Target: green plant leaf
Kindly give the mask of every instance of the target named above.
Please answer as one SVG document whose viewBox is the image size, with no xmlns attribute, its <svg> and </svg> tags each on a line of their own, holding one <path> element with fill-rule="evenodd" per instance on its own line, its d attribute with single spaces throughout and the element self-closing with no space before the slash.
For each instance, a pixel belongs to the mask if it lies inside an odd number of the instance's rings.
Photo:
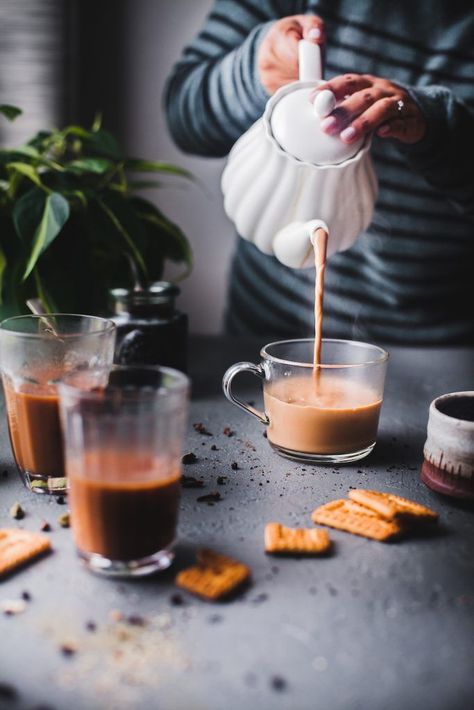
<svg viewBox="0 0 474 710">
<path fill-rule="evenodd" d="M 7 264 L 7 260 L 4 252 L 1 246 L 0 247 L 0 303 L 1 305 L 3 301 L 2 297 L 3 289 L 3 278 L 4 274 Z"/>
<path fill-rule="evenodd" d="M 39 187 L 43 188 L 41 180 L 36 170 L 33 166 L 23 162 L 14 161 L 14 162 L 7 163 L 6 167 L 9 172 L 15 172 L 27 178 Z"/>
<path fill-rule="evenodd" d="M 60 136 L 64 138 L 71 135 L 75 136 L 84 140 L 90 140 L 92 137 L 92 132 L 80 126 L 74 125 L 70 125 L 65 128 L 60 132 Z"/>
<path fill-rule="evenodd" d="M 19 156 L 35 159 L 37 159 L 41 157 L 38 150 L 32 146 L 28 145 L 20 145 L 10 150 L 11 155 L 16 157 Z"/>
<path fill-rule="evenodd" d="M 75 173 L 86 173 L 103 174 L 115 166 L 108 160 L 101 158 L 83 158 L 81 159 L 75 160 L 66 164 L 66 169 Z"/>
<path fill-rule="evenodd" d="M 83 190 L 64 190 L 64 195 L 69 201 L 75 199 L 80 203 L 83 208 L 87 208 L 87 196 Z"/>
<path fill-rule="evenodd" d="M 191 272 L 193 260 L 192 250 L 187 238 L 180 228 L 165 216 L 154 204 L 140 197 L 134 197 L 130 200 L 140 217 L 147 226 L 149 236 L 147 254 L 147 262 L 150 266 L 155 263 L 159 265 L 163 263 L 164 259 L 169 259 L 177 263 L 181 262 L 186 265 L 185 272 L 176 280 L 181 280 Z M 161 276 L 151 273 L 152 278 L 159 278 Z"/>
<path fill-rule="evenodd" d="M 29 255 L 22 279 L 26 280 L 34 268 L 41 253 L 46 250 L 59 233 L 69 217 L 69 204 L 60 193 L 52 192 L 46 196 L 38 190 L 32 190 L 17 201 L 13 213 L 13 217 L 16 230 L 25 245 L 29 247 Z"/>
<path fill-rule="evenodd" d="M 137 266 L 142 271 L 143 280 L 146 281 L 147 273 L 147 268 L 142 254 L 138 248 L 134 239 L 124 225 L 124 219 L 123 210 L 127 203 L 123 199 L 115 200 L 111 193 L 107 199 L 107 203 L 102 199 L 97 199 L 97 203 L 107 216 L 117 231 L 122 237 L 127 247 L 130 254 L 135 261 Z M 118 211 L 122 212 L 119 218 Z M 139 221 L 137 221 L 139 226 Z"/>
<path fill-rule="evenodd" d="M 115 160 L 122 161 L 124 157 L 117 140 L 111 133 L 101 128 L 91 134 L 91 139 L 92 147 L 103 156 Z"/>
<path fill-rule="evenodd" d="M 155 172 L 174 175 L 187 178 L 193 180 L 195 179 L 192 173 L 187 170 L 166 162 L 142 160 L 140 159 L 132 159 L 130 158 L 125 160 L 125 168 L 133 172 Z"/>
<path fill-rule="evenodd" d="M 154 180 L 135 180 L 129 182 L 129 187 L 136 190 L 154 188 L 160 188 L 164 185 L 162 182 Z"/>
<path fill-rule="evenodd" d="M 95 114 L 92 126 L 91 128 L 92 132 L 97 132 L 101 130 L 103 117 L 101 112 L 99 112 Z"/>
<path fill-rule="evenodd" d="M 59 309 L 55 305 L 48 293 L 44 285 L 39 273 L 38 268 L 34 268 L 34 275 L 38 298 L 39 298 L 44 308 L 47 313 L 57 313 Z"/>
<path fill-rule="evenodd" d="M 4 104 L 0 106 L 0 114 L 4 115 L 7 119 L 11 121 L 15 120 L 15 119 L 24 112 L 19 108 L 12 105 Z"/>
<path fill-rule="evenodd" d="M 32 236 L 37 226 L 41 220 L 44 209 L 45 201 L 45 194 L 41 189 L 34 187 L 17 200 L 12 211 L 12 217 L 14 226 L 16 233 L 26 248 L 31 242 Z"/>
</svg>

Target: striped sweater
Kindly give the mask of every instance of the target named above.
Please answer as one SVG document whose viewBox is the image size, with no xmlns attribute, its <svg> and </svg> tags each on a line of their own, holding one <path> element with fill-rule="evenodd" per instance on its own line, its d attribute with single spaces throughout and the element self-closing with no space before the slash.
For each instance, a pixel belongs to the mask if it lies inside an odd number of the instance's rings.
<svg viewBox="0 0 474 710">
<path fill-rule="evenodd" d="M 474 76 L 474 15 L 468 3 L 442 0 L 401 0 L 395 3 L 357 0 L 217 0 L 201 31 L 184 52 L 168 80 L 165 99 L 169 128 L 176 142 L 184 151 L 207 156 L 226 156 L 236 139 L 262 115 L 268 96 L 260 82 L 255 64 L 260 43 L 274 20 L 291 14 L 314 13 L 325 19 L 327 34 L 325 79 L 346 72 L 369 73 L 393 80 L 407 87 L 425 115 L 428 128 L 423 141 L 409 147 L 393 140 L 374 138 L 372 152 L 380 189 L 372 224 L 351 249 L 331 257 L 326 272 L 324 335 L 334 337 L 345 337 L 411 344 L 474 343 Z M 226 325 L 231 333 L 278 337 L 296 337 L 311 334 L 313 324 L 314 270 L 291 270 L 239 238 L 231 269 Z"/>
</svg>

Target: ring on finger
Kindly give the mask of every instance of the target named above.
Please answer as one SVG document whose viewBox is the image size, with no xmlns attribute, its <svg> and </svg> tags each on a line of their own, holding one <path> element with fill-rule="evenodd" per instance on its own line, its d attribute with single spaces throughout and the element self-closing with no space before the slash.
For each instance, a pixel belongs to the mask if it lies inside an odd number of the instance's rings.
<svg viewBox="0 0 474 710">
<path fill-rule="evenodd" d="M 404 112 L 405 107 L 405 103 L 402 99 L 398 99 L 396 103 L 397 108 L 397 112 L 400 113 Z"/>
</svg>

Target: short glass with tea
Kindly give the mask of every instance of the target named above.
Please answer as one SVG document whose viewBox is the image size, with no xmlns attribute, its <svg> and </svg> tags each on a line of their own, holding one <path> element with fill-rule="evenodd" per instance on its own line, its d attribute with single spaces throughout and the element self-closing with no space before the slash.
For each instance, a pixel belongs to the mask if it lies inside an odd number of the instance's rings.
<svg viewBox="0 0 474 710">
<path fill-rule="evenodd" d="M 361 459 L 368 455 L 375 446 L 380 412 L 382 404 L 388 353 L 380 347 L 362 342 L 331 339 L 323 339 L 321 365 L 313 366 L 314 338 L 274 342 L 264 346 L 260 353 L 262 361 L 258 364 L 246 362 L 237 363 L 228 369 L 223 378 L 224 393 L 229 400 L 254 416 L 267 426 L 267 438 L 274 449 L 283 456 L 311 463 L 347 463 Z M 262 380 L 265 411 L 261 412 L 237 398 L 232 389 L 234 377 L 243 371 L 255 374 Z"/>
<path fill-rule="evenodd" d="M 66 490 L 63 447 L 59 416 L 57 383 L 66 373 L 111 365 L 113 361 L 116 328 L 110 320 L 97 317 L 71 314 L 50 314 L 45 316 L 29 315 L 14 317 L 4 320 L 0 325 L 0 365 L 5 396 L 10 439 L 15 460 L 24 484 L 33 492 L 63 494 Z"/>
<path fill-rule="evenodd" d="M 180 494 L 181 461 L 189 394 L 189 380 L 180 372 L 170 368 L 131 366 L 116 366 L 69 375 L 59 385 L 72 530 L 79 556 L 89 570 L 109 575 L 136 576 L 164 569 L 172 563 Z"/>
</svg>

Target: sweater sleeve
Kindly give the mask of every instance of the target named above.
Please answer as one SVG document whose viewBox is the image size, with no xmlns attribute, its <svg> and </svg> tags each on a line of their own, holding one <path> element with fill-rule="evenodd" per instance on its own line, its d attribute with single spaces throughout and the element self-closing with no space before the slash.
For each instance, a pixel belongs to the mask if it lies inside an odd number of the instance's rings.
<svg viewBox="0 0 474 710">
<path fill-rule="evenodd" d="M 183 151 L 200 155 L 220 157 L 227 154 L 235 141 L 262 115 L 268 96 L 259 79 L 257 65 L 257 56 L 260 43 L 277 15 L 271 0 L 217 0 L 202 29 L 193 42 L 185 49 L 181 58 L 173 68 L 165 89 L 164 100 L 168 126 L 173 139 Z"/>
<path fill-rule="evenodd" d="M 423 139 L 414 145 L 397 144 L 414 170 L 423 175 L 427 182 L 447 197 L 457 210 L 474 220 L 474 156 L 472 150 L 472 137 L 474 133 L 474 114 L 464 102 L 456 97 L 451 90 L 445 87 L 432 85 L 424 87 L 406 87 L 427 120 L 427 130 Z"/>
</svg>

